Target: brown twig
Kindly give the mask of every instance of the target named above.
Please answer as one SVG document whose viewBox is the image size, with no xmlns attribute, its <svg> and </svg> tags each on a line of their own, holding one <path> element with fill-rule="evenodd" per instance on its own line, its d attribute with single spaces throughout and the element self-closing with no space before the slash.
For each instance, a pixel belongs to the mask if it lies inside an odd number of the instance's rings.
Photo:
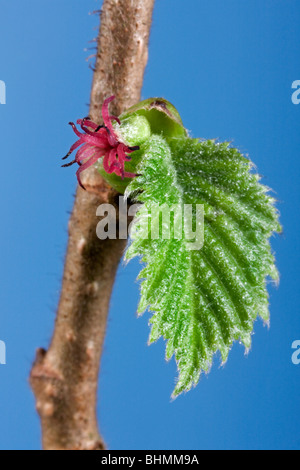
<svg viewBox="0 0 300 470">
<path fill-rule="evenodd" d="M 99 220 L 96 216 L 96 208 L 102 203 L 113 201 L 116 195 L 93 168 L 85 172 L 83 183 L 87 190 L 77 189 L 74 208 L 69 224 L 69 238 L 61 294 L 58 309 L 54 334 L 48 351 L 40 349 L 30 375 L 30 382 L 36 397 L 37 407 L 41 419 L 44 450 L 69 450 L 74 449 L 93 450 L 104 449 L 104 444 L 99 434 L 96 417 L 96 400 L 99 365 L 106 327 L 106 322 L 112 288 L 117 268 L 127 241 L 121 240 L 110 240 L 100 241 L 96 235 L 96 226 Z M 98 39 L 98 49 L 91 93 L 90 116 L 94 121 L 99 122 L 101 106 L 105 98 L 113 94 L 117 97 L 112 106 L 112 112 L 117 115 L 133 104 L 139 101 L 145 66 L 147 62 L 148 41 L 154 0 L 104 0 L 101 16 L 101 26 Z"/>
</svg>

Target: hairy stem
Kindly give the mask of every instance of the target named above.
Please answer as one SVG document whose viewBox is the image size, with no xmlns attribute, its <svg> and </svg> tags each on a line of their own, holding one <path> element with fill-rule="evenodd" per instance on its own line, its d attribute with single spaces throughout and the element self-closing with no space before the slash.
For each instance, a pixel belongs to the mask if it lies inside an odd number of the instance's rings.
<svg viewBox="0 0 300 470">
<path fill-rule="evenodd" d="M 96 216 L 96 209 L 100 204 L 114 201 L 117 195 L 92 167 L 83 173 L 82 181 L 87 191 L 78 188 L 69 225 L 69 239 L 65 264 L 62 287 L 53 337 L 48 351 L 39 348 L 30 376 L 30 382 L 36 397 L 37 409 L 41 418 L 43 445 L 44 450 L 98 450 L 106 448 L 99 433 L 96 418 L 97 390 L 100 358 L 104 339 L 110 298 L 116 272 L 126 241 L 117 239 L 100 241 L 96 235 L 96 226 L 99 220 Z M 139 100 L 148 53 L 148 43 L 154 0 L 104 0 L 101 15 L 101 25 L 98 40 L 98 49 L 91 93 L 90 115 L 93 120 L 100 123 L 100 114 L 101 106 L 105 98 L 113 94 L 117 97 L 112 105 L 112 111 L 116 116 Z"/>
</svg>

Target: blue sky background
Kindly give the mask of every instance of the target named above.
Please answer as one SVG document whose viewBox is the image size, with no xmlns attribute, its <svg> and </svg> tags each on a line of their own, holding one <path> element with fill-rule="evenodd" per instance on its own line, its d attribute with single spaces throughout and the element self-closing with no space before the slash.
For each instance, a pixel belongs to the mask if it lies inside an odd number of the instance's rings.
<svg viewBox="0 0 300 470">
<path fill-rule="evenodd" d="M 197 137 L 229 139 L 255 162 L 266 183 L 276 190 L 284 233 L 272 241 L 281 274 L 280 288 L 270 286 L 271 330 L 267 330 L 260 320 L 256 322 L 251 353 L 245 358 L 243 347 L 235 343 L 225 367 L 220 367 L 217 359 L 209 376 L 204 376 L 195 389 L 171 403 L 170 398 L 176 375 L 175 362 L 165 363 L 163 340 L 148 348 L 148 314 L 138 320 L 135 315 L 139 292 L 135 279 L 139 270 L 139 262 L 131 262 L 125 269 L 120 268 L 112 299 L 100 379 L 99 416 L 101 431 L 110 449 L 300 449 L 299 406 L 300 366 L 291 364 L 292 342 L 300 338 L 299 303 L 299 190 L 300 106 L 291 104 L 292 82 L 300 79 L 300 4 L 299 0 L 186 0 L 182 2 L 165 0 L 156 2 L 148 63 L 142 97 L 162 96 L 170 100 L 179 109 L 186 127 Z M 1 204 L 0 259 L 0 337 L 7 345 L 7 366 L 0 365 L 0 449 L 40 449 L 40 427 L 27 379 L 36 347 L 48 345 L 53 327 L 67 239 L 67 225 L 76 185 L 74 171 L 60 169 L 60 159 L 75 138 L 67 123 L 87 114 L 92 73 L 86 62 L 88 42 L 97 34 L 98 18 L 87 13 L 100 7 L 97 0 L 15 0 L 10 2 L 0 0 L 0 79 L 7 83 L 7 105 L 0 105 L 0 129 L 2 173 L 0 189 Z"/>
</svg>

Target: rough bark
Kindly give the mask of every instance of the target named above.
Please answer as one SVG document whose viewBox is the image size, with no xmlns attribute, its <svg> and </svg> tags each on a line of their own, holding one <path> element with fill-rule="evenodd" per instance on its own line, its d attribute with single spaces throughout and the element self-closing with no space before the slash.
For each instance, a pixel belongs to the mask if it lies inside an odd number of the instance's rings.
<svg viewBox="0 0 300 470">
<path fill-rule="evenodd" d="M 96 216 L 96 209 L 100 204 L 114 201 L 117 195 L 105 182 L 95 170 L 92 168 L 83 173 L 83 183 L 88 191 L 78 188 L 69 225 L 69 238 L 60 299 L 57 314 L 54 334 L 48 351 L 39 348 L 30 376 L 30 382 L 36 398 L 36 406 L 41 419 L 44 450 L 100 450 L 105 448 L 103 441 L 99 434 L 96 416 L 97 388 L 100 360 L 105 333 L 109 302 L 117 268 L 127 242 L 123 240 L 110 240 L 100 241 L 96 235 L 96 226 L 99 220 Z M 105 98 L 113 94 L 117 97 L 111 106 L 112 113 L 117 115 L 139 100 L 148 53 L 148 43 L 154 0 L 104 0 L 101 15 L 101 25 L 98 40 L 98 48 L 90 101 L 90 115 L 93 121 L 100 123 L 102 104 Z"/>
</svg>

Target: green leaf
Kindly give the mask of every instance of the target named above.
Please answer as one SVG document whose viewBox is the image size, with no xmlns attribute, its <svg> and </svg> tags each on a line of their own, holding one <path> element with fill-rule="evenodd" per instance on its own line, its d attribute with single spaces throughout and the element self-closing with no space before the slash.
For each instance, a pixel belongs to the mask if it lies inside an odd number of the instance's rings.
<svg viewBox="0 0 300 470">
<path fill-rule="evenodd" d="M 162 98 L 149 98 L 131 107 L 118 117 L 122 123 L 115 125 L 115 132 L 120 135 L 121 141 L 126 142 L 130 146 L 138 146 L 142 147 L 141 151 L 135 151 L 132 155 L 132 160 L 125 163 L 125 170 L 131 173 L 135 173 L 138 165 L 143 155 L 143 144 L 154 134 L 162 135 L 166 137 L 181 137 L 187 135 L 185 128 L 183 126 L 181 118 L 175 107 L 169 102 Z M 109 174 L 104 171 L 102 160 L 98 164 L 98 170 L 110 185 L 119 192 L 123 194 L 131 180 L 128 178 L 122 178 L 113 173 Z"/>
<path fill-rule="evenodd" d="M 225 362 L 234 339 L 241 341 L 246 348 L 250 348 L 254 320 L 259 316 L 267 323 L 269 318 L 266 278 L 279 279 L 268 240 L 273 232 L 281 231 L 274 200 L 268 193 L 268 189 L 259 182 L 259 176 L 252 172 L 253 164 L 227 143 L 218 143 L 214 141 L 200 141 L 183 136 L 153 135 L 141 145 L 141 154 L 137 168 L 138 176 L 131 181 L 126 191 L 126 196 L 142 203 L 135 218 L 131 244 L 126 254 L 127 260 L 139 255 L 145 266 L 140 273 L 141 285 L 141 298 L 137 313 L 141 314 L 147 309 L 152 310 L 150 344 L 162 336 L 167 340 L 166 351 L 167 360 L 175 355 L 179 372 L 178 380 L 173 393 L 174 397 L 196 384 L 202 371 L 209 372 L 215 352 L 219 351 Z M 175 238 L 175 223 L 185 223 L 184 210 L 186 204 L 202 206 L 204 213 L 203 229 L 204 233 L 204 243 L 200 250 L 191 249 L 190 240 Z M 175 203 L 183 212 L 170 218 L 171 234 L 167 240 L 161 231 L 154 240 L 155 232 L 149 220 L 152 211 L 152 222 L 158 222 L 160 217 L 153 209 L 157 204 L 171 206 Z"/>
<path fill-rule="evenodd" d="M 121 121 L 125 120 L 129 117 L 142 116 L 146 117 L 150 125 L 152 133 L 169 137 L 178 137 L 187 135 L 180 116 L 176 108 L 168 101 L 163 98 L 149 98 L 131 107 L 120 116 Z"/>
</svg>

